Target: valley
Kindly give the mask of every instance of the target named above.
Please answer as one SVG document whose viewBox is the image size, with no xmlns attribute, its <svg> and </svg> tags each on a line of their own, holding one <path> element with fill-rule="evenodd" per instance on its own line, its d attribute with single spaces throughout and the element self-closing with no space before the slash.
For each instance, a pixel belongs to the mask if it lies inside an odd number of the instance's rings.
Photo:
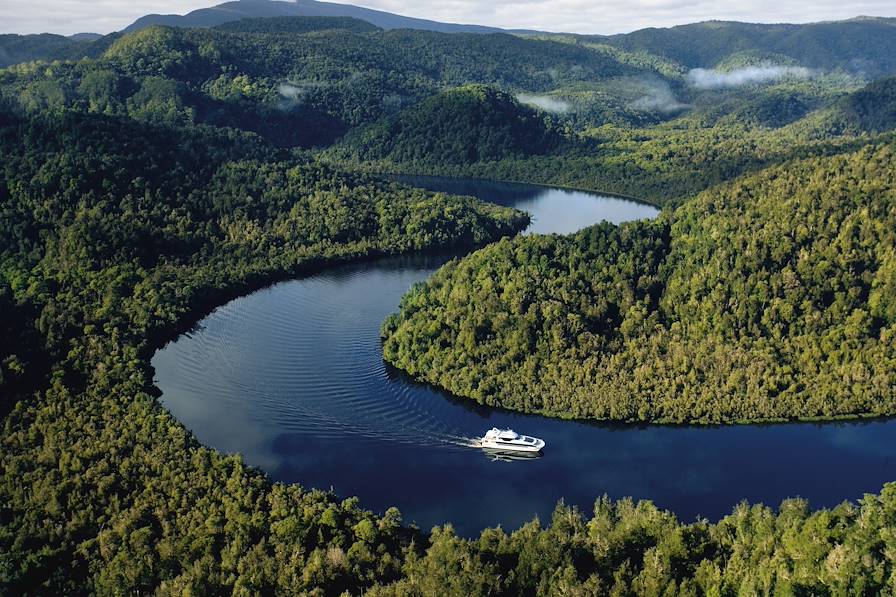
<svg viewBox="0 0 896 597">
<path fill-rule="evenodd" d="M 869 17 L 795 25 L 706 22 L 613 35 L 566 34 L 442 23 L 340 4 L 241 0 L 183 15 L 145 15 L 125 30 L 101 35 L 0 35 L 0 405 L 0 593 L 13 594 L 593 595 L 884 594 L 895 589 L 896 486 L 892 482 L 896 311 L 896 19 Z M 453 442 L 510 423 L 550 441 L 542 459 L 496 463 Z"/>
</svg>

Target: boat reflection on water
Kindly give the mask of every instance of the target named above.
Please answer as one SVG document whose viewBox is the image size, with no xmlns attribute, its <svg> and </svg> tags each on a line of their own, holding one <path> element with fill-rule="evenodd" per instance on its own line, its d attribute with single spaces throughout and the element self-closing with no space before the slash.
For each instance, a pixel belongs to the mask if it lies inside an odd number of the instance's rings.
<svg viewBox="0 0 896 597">
<path fill-rule="evenodd" d="M 542 452 L 527 452 L 511 451 L 488 448 L 483 448 L 483 452 L 489 460 L 505 462 L 520 461 L 530 461 L 542 458 L 543 454 Z"/>
</svg>

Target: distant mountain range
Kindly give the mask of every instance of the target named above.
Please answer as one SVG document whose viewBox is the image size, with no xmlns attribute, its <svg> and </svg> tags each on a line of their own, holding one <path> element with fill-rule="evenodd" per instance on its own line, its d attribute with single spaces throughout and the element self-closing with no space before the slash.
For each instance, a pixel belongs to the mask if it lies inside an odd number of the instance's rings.
<svg viewBox="0 0 896 597">
<path fill-rule="evenodd" d="M 626 34 L 579 36 L 583 41 L 596 41 L 634 52 L 642 52 L 670 59 L 685 67 L 736 67 L 739 61 L 750 63 L 761 61 L 777 63 L 794 63 L 816 68 L 843 68 L 873 76 L 896 72 L 896 18 L 857 17 L 849 20 L 801 24 L 761 24 L 719 21 L 709 21 L 668 28 L 648 28 Z M 214 7 L 196 10 L 184 15 L 145 15 L 126 28 L 126 32 L 154 25 L 185 27 L 211 27 L 247 18 L 297 16 L 351 17 L 365 21 L 383 29 L 411 29 L 452 33 L 495 33 L 509 30 L 477 25 L 445 23 L 409 17 L 352 5 L 312 0 L 278 1 L 272 0 L 234 0 Z M 514 34 L 539 32 L 513 30 Z"/>
<path fill-rule="evenodd" d="M 98 33 L 86 32 L 71 34 L 68 38 L 75 41 L 94 41 L 104 36 Z"/>
<path fill-rule="evenodd" d="M 667 28 L 647 28 L 629 33 L 609 36 L 581 36 L 602 41 L 625 50 L 662 56 L 688 67 L 707 67 L 712 66 L 737 67 L 738 58 L 753 63 L 757 58 L 777 63 L 795 62 L 807 67 L 824 68 L 846 67 L 855 71 L 892 72 L 896 65 L 896 18 L 857 17 L 848 20 L 798 24 L 763 24 L 721 21 L 709 21 Z"/>
<path fill-rule="evenodd" d="M 711 21 L 667 28 L 649 28 L 618 35 L 586 35 L 507 30 L 478 25 L 446 23 L 409 17 L 352 5 L 312 0 L 281 1 L 271 0 L 236 0 L 209 8 L 199 9 L 184 15 L 147 15 L 138 19 L 123 31 L 102 37 L 96 34 L 82 33 L 67 37 L 49 34 L 29 35 L 0 35 L 0 67 L 33 60 L 73 60 L 99 57 L 120 35 L 156 25 L 186 28 L 207 28 L 225 26 L 235 31 L 250 27 L 260 31 L 282 28 L 284 33 L 297 33 L 318 26 L 311 23 L 287 25 L 283 20 L 297 17 L 309 19 L 335 18 L 343 29 L 348 18 L 359 20 L 347 30 L 360 34 L 368 25 L 386 30 L 408 29 L 448 33 L 498 33 L 533 34 L 584 47 L 613 48 L 613 56 L 627 55 L 626 60 L 647 64 L 669 76 L 676 77 L 693 68 L 729 71 L 756 65 L 790 65 L 825 71 L 844 71 L 872 78 L 896 73 L 896 18 L 858 17 L 850 20 L 801 24 L 763 24 Z M 253 19 L 268 19 L 268 23 L 247 23 Z"/>
<path fill-rule="evenodd" d="M 311 16 L 352 17 L 363 20 L 384 29 L 413 29 L 452 33 L 462 32 L 473 33 L 486 33 L 503 31 L 497 28 L 475 25 L 446 23 L 404 16 L 347 4 L 341 4 L 311 0 L 297 0 L 290 2 L 267 0 L 235 0 L 211 8 L 199 9 L 183 15 L 168 15 L 152 14 L 142 17 L 126 28 L 126 32 L 142 29 L 154 25 L 161 25 L 198 28 L 211 27 L 246 18 L 297 16 Z"/>
</svg>

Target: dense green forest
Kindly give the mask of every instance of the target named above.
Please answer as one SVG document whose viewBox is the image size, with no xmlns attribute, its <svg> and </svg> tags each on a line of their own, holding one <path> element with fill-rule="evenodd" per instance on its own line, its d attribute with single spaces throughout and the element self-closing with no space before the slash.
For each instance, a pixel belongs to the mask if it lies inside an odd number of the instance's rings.
<svg viewBox="0 0 896 597">
<path fill-rule="evenodd" d="M 773 508 L 740 504 L 720 521 L 682 521 L 646 502 L 597 500 L 589 513 L 560 504 L 549 521 L 533 521 L 516 530 L 487 529 L 472 541 L 456 537 L 449 523 L 428 533 L 405 523 L 396 509 L 370 513 L 357 498 L 272 482 L 262 473 L 202 445 L 158 403 L 148 360 L 152 350 L 225 300 L 273 281 L 344 261 L 402 252 L 476 246 L 514 235 L 528 224 L 527 215 L 467 198 L 433 194 L 383 181 L 363 170 L 487 176 L 616 191 L 670 206 L 653 222 L 597 226 L 571 236 L 507 238 L 448 266 L 409 295 L 385 327 L 385 357 L 417 375 L 485 403 L 568 416 L 704 422 L 893 412 L 896 321 L 896 202 L 894 198 L 893 79 L 870 81 L 851 67 L 861 62 L 874 77 L 894 72 L 890 20 L 776 28 L 704 25 L 610 37 L 447 34 L 410 30 L 382 31 L 349 18 L 241 20 L 204 31 L 158 27 L 88 41 L 52 36 L 0 36 L 0 76 L 0 369 L 0 594 L 593 595 L 877 594 L 896 591 L 896 484 L 854 503 L 816 512 L 797 498 Z M 691 68 L 733 69 L 770 61 L 827 71 L 733 89 L 696 90 L 686 79 Z M 734 32 L 741 40 L 726 52 L 719 40 Z"/>
<path fill-rule="evenodd" d="M 48 380 L 14 406 L 6 403 L 2 447 L 0 585 L 13 594 L 63 594 L 91 588 L 101 594 L 153 590 L 165 579 L 170 591 L 262 590 L 273 587 L 295 591 L 323 587 L 334 593 L 398 576 L 408 534 L 396 512 L 377 517 L 360 509 L 356 501 L 294 487 L 274 486 L 238 461 L 203 448 L 155 402 L 146 358 L 158 339 L 225 298 L 273 280 L 338 260 L 388 253 L 482 243 L 516 231 L 528 223 L 524 214 L 468 199 L 431 194 L 290 159 L 251 135 L 200 127 L 176 129 L 98 115 L 63 114 L 26 118 L 4 111 L 0 130 L 2 234 L 0 305 L 4 305 L 3 354 L 4 401 L 17 377 L 49 361 Z"/>
<path fill-rule="evenodd" d="M 363 128 L 350 134 L 343 145 L 351 149 L 350 159 L 361 161 L 383 161 L 387 163 L 411 163 L 411 167 L 425 169 L 431 164 L 450 165 L 497 161 L 555 152 L 563 145 L 565 140 L 562 128 L 547 115 L 520 104 L 511 95 L 483 85 L 470 85 L 458 88 L 449 89 L 399 113 L 383 122 Z"/>
<path fill-rule="evenodd" d="M 591 38 L 631 52 L 644 52 L 665 57 L 688 67 L 709 67 L 723 63 L 733 55 L 750 53 L 793 60 L 808 67 L 830 69 L 858 67 L 870 69 L 875 76 L 892 73 L 896 67 L 896 56 L 892 51 L 896 29 L 896 19 L 887 18 L 861 17 L 844 21 L 824 22 L 799 25 L 791 24 L 776 25 L 713 21 L 684 25 L 665 29 L 647 28 L 628 34 Z"/>
<path fill-rule="evenodd" d="M 486 404 L 559 416 L 637 421 L 721 423 L 735 421 L 896 414 L 896 310 L 896 269 L 896 191 L 891 174 L 896 168 L 896 144 L 891 142 L 836 156 L 795 161 L 705 192 L 652 222 L 595 226 L 572 236 L 537 236 L 499 242 L 444 268 L 403 298 L 400 312 L 383 325 L 385 359 L 416 376 Z"/>
<path fill-rule="evenodd" d="M 130 116 L 137 119 L 178 124 L 198 122 L 253 131 L 280 145 L 309 147 L 328 144 L 350 128 L 383 118 L 447 88 L 477 81 L 508 89 L 545 90 L 559 83 L 647 72 L 590 49 L 553 41 L 529 40 L 510 35 L 444 34 L 411 30 L 359 32 L 356 24 L 347 30 L 345 19 L 276 19 L 274 23 L 238 22 L 229 29 L 187 30 L 155 27 L 125 36 L 110 36 L 92 43 L 91 59 L 71 62 L 27 63 L 4 70 L 0 84 L 6 96 L 31 111 L 68 109 Z M 251 31 L 266 26 L 269 33 Z"/>
<path fill-rule="evenodd" d="M 509 118 L 500 126 L 484 118 L 452 118 L 460 103 L 447 101 L 458 93 L 452 89 L 366 127 L 356 129 L 323 154 L 326 160 L 364 170 L 463 176 L 544 183 L 609 192 L 635 197 L 660 205 L 676 203 L 714 185 L 792 159 L 835 154 L 867 144 L 875 135 L 895 128 L 896 97 L 893 93 L 895 77 L 887 77 L 856 88 L 840 80 L 806 83 L 788 82 L 734 92 L 707 92 L 695 97 L 685 111 L 671 120 L 615 119 L 606 122 L 586 109 L 577 115 L 542 112 L 545 124 L 538 128 L 539 139 L 508 133 Z M 504 156 L 489 147 L 490 140 L 499 138 L 505 141 Z M 561 92 L 550 98 L 570 98 Z M 634 92 L 645 93 L 639 83 Z"/>
<path fill-rule="evenodd" d="M 281 146 L 302 147 L 326 146 L 346 135 L 325 159 L 369 171 L 420 172 L 534 181 L 616 192 L 659 203 L 677 200 L 743 173 L 801 155 L 821 154 L 853 137 L 886 129 L 893 100 L 881 106 L 884 82 L 865 99 L 849 96 L 861 89 L 866 80 L 845 71 L 815 71 L 811 76 L 731 89 L 695 89 L 686 82 L 690 62 L 575 36 L 452 35 L 410 30 L 378 31 L 356 20 L 325 18 L 245 19 L 204 31 L 153 27 L 128 36 L 112 35 L 88 44 L 87 61 L 19 64 L 0 73 L 0 88 L 6 97 L 33 113 L 62 109 L 129 116 L 144 121 L 173 124 L 201 123 L 252 131 Z M 518 127 L 505 147 L 508 130 L 496 119 L 474 121 L 447 117 L 461 112 L 461 102 L 446 103 L 466 96 L 451 90 L 470 83 L 491 85 L 493 97 L 503 92 L 546 110 L 533 138 Z M 727 65 L 761 64 L 772 55 L 739 50 L 719 59 Z M 482 105 L 487 111 L 516 110 Z M 565 137 L 558 152 L 557 134 Z M 462 157 L 450 147 L 464 147 Z M 875 21 L 861 26 L 880 27 Z"/>
</svg>

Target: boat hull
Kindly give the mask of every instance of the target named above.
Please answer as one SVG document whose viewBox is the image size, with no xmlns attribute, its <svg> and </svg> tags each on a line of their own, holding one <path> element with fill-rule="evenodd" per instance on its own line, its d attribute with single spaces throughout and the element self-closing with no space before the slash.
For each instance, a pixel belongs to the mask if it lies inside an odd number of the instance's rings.
<svg viewBox="0 0 896 597">
<path fill-rule="evenodd" d="M 544 442 L 539 440 L 534 444 L 528 445 L 518 444 L 514 444 L 488 439 L 483 439 L 481 442 L 481 447 L 485 449 L 495 450 L 505 452 L 539 453 L 544 446 Z"/>
<path fill-rule="evenodd" d="M 494 461 L 512 462 L 515 461 L 533 461 L 542 458 L 542 452 L 525 452 L 501 450 L 488 448 L 484 448 L 483 453 L 490 459 Z"/>
</svg>

